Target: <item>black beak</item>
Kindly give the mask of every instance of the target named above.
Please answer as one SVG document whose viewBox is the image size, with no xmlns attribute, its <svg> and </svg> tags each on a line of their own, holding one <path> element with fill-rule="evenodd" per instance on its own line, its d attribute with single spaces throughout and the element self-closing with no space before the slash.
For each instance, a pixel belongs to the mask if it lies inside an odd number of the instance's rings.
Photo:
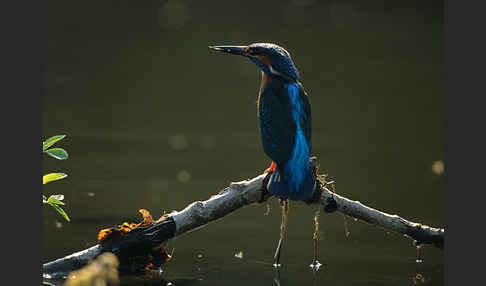
<svg viewBox="0 0 486 286">
<path fill-rule="evenodd" d="M 209 46 L 209 48 L 214 49 L 214 50 L 228 53 L 233 54 L 244 56 L 248 57 L 249 55 L 247 52 L 247 46 Z"/>
</svg>

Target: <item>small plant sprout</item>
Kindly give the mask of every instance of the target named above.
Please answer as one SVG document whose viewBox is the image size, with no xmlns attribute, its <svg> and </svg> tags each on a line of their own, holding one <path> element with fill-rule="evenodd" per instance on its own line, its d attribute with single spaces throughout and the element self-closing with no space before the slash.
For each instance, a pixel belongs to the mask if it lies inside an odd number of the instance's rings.
<svg viewBox="0 0 486 286">
<path fill-rule="evenodd" d="M 68 158 L 68 154 L 65 149 L 59 148 L 49 148 L 57 142 L 61 140 L 67 136 L 65 135 L 57 135 L 50 138 L 43 142 L 42 152 L 50 156 L 59 160 L 64 160 Z M 62 200 L 64 199 L 64 195 L 60 194 L 55 195 L 51 195 L 48 199 L 45 195 L 42 196 L 43 198 L 42 202 L 51 206 L 61 215 L 68 221 L 71 220 L 61 206 L 66 204 Z M 68 176 L 64 173 L 50 173 L 43 176 L 43 185 L 47 184 L 47 183 L 59 180 Z"/>
<path fill-rule="evenodd" d="M 65 135 L 58 135 L 51 137 L 43 142 L 43 152 L 49 155 L 50 156 L 60 160 L 64 160 L 68 158 L 68 154 L 64 149 L 60 148 L 53 148 L 49 149 L 49 147 L 53 146 L 55 143 L 61 140 L 67 136 Z"/>
</svg>

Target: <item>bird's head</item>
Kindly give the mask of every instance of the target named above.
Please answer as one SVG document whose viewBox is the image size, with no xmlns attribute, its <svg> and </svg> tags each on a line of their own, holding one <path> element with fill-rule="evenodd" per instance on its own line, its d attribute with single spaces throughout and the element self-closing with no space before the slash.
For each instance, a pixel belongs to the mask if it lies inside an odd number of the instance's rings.
<svg viewBox="0 0 486 286">
<path fill-rule="evenodd" d="M 275 44 L 265 43 L 255 43 L 247 46 L 209 46 L 209 48 L 222 52 L 244 56 L 249 58 L 254 63 L 265 73 L 268 75 L 278 76 L 290 81 L 297 81 L 299 78 L 299 73 L 293 62 L 289 53 L 283 48 Z"/>
</svg>

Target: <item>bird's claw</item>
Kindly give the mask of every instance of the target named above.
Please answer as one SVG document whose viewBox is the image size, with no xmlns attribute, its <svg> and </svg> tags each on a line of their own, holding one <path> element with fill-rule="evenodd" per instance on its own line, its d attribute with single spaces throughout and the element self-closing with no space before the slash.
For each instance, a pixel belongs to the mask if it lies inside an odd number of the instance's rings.
<svg viewBox="0 0 486 286">
<path fill-rule="evenodd" d="M 264 169 L 264 173 L 269 173 L 274 172 L 276 167 L 276 163 L 274 162 L 272 162 L 270 166 L 265 171 Z"/>
</svg>

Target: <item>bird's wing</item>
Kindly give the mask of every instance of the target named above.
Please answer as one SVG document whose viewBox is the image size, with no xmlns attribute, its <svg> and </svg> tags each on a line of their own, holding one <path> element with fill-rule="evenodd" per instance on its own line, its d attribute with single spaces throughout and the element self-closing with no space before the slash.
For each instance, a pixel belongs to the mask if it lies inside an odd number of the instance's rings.
<svg viewBox="0 0 486 286">
<path fill-rule="evenodd" d="M 311 109 L 308 96 L 303 87 L 299 82 L 300 89 L 299 87 L 299 95 L 302 103 L 303 111 L 303 115 L 301 118 L 301 126 L 303 130 L 309 149 L 309 152 L 312 148 L 312 136 L 311 113 Z"/>
<path fill-rule="evenodd" d="M 262 92 L 259 97 L 259 108 L 258 115 L 261 136 L 264 152 L 278 165 L 282 167 L 289 160 L 292 155 L 296 131 L 296 124 L 292 117 L 291 105 L 286 90 L 281 86 L 276 86 L 268 85 Z"/>
</svg>

